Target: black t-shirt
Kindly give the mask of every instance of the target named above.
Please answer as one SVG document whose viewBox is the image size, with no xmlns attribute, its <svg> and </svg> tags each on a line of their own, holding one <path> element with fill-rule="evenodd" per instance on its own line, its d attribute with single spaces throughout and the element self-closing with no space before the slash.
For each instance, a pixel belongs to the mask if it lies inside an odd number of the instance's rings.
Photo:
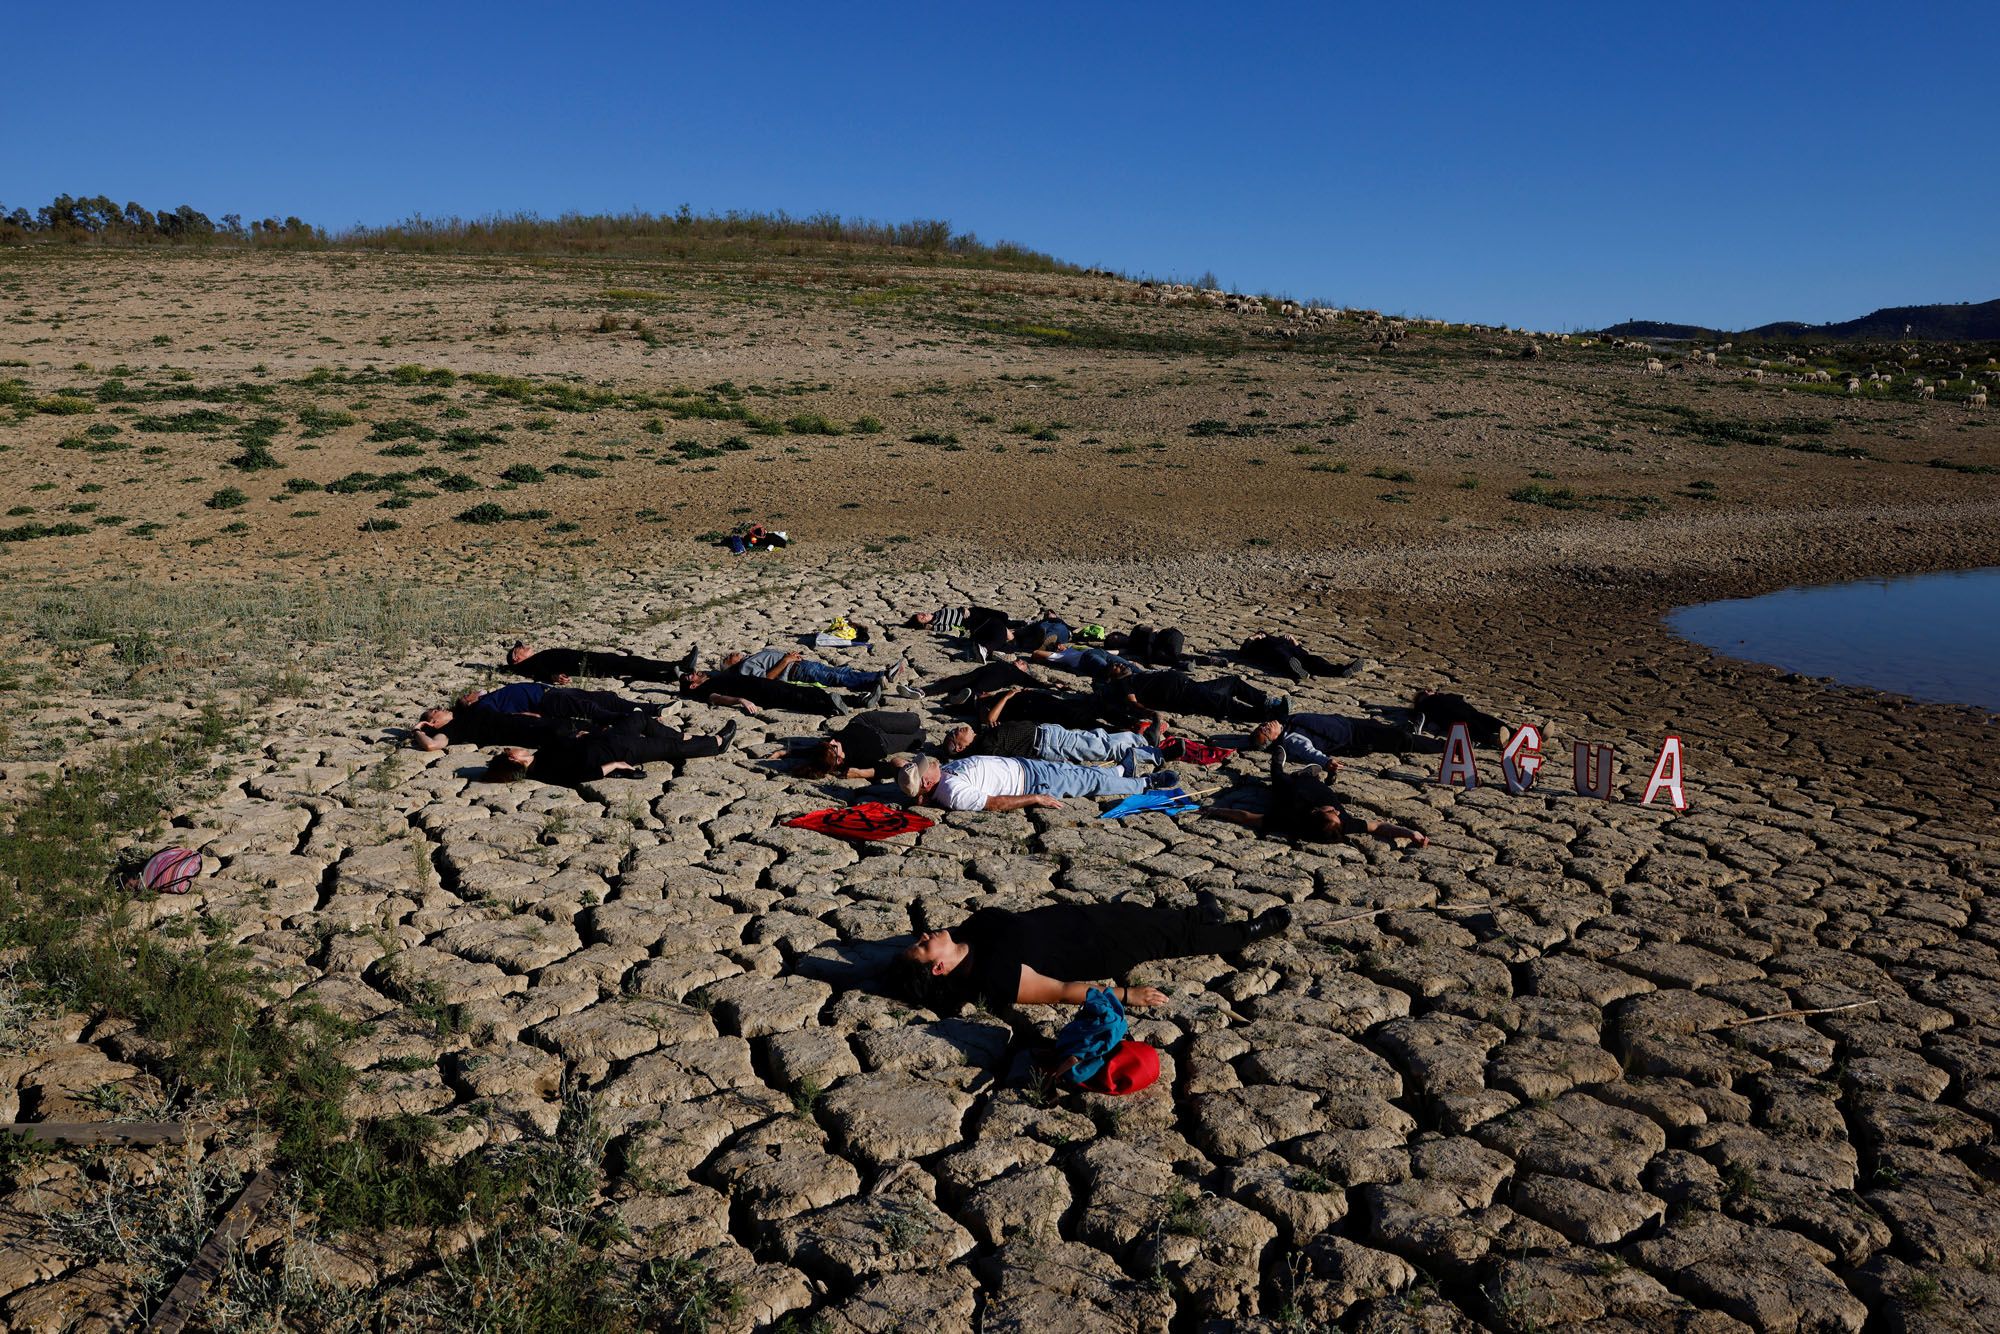
<svg viewBox="0 0 2000 1334">
<path fill-rule="evenodd" d="M 964 966 L 970 967 L 979 996 L 989 1005 L 1013 1004 L 1018 996 L 1023 964 L 1046 977 L 1067 982 L 1117 978 L 1136 965 L 1160 956 L 1159 942 L 1136 924 L 1144 919 L 1121 904 L 1056 904 L 1019 912 L 993 908 L 982 909 L 951 931 L 952 938 L 972 950 Z"/>
<path fill-rule="evenodd" d="M 708 700 L 717 694 L 748 701 L 756 705 L 806 713 L 826 715 L 834 712 L 830 695 L 819 688 L 778 680 L 732 673 L 711 674 L 701 685 L 685 692 L 691 699 Z"/>
<path fill-rule="evenodd" d="M 574 648 L 550 648 L 534 653 L 511 667 L 513 671 L 533 679 L 551 681 L 558 676 L 587 676 L 614 677 L 658 681 L 672 681 L 678 676 L 678 665 L 646 657 L 615 652 L 582 650 Z"/>
<path fill-rule="evenodd" d="M 1319 807 L 1332 806 L 1340 816 L 1340 830 L 1337 840 L 1352 832 L 1347 812 L 1332 786 L 1323 779 L 1302 771 L 1285 773 L 1274 777 L 1272 784 L 1272 804 L 1263 826 L 1266 831 L 1294 837 L 1315 839 L 1319 837 L 1318 820 L 1312 813 Z"/>
<path fill-rule="evenodd" d="M 968 755 L 978 755 L 1021 758 L 1038 758 L 1036 747 L 1036 736 L 1042 723 L 1030 721 L 1004 721 L 978 731 L 973 742 L 964 753 Z"/>
<path fill-rule="evenodd" d="M 833 735 L 844 746 L 847 766 L 869 768 L 881 765 L 889 755 L 916 749 L 922 746 L 925 738 L 922 718 L 915 713 L 889 710 L 871 710 L 857 715 Z"/>
<path fill-rule="evenodd" d="M 597 724 L 608 724 L 629 716 L 656 714 L 659 707 L 644 705 L 609 691 L 594 691 L 565 688 L 551 688 L 544 692 L 539 710 L 544 716 Z"/>
</svg>

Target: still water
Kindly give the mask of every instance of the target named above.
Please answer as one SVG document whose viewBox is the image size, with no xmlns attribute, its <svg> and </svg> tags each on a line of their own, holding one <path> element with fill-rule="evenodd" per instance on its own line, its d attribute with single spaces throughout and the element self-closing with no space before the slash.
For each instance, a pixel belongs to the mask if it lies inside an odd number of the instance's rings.
<svg viewBox="0 0 2000 1334">
<path fill-rule="evenodd" d="M 1666 618 L 1674 632 L 1727 656 L 1935 702 L 1958 703 L 2000 712 L 2000 566 L 1985 569 L 1784 590 L 1756 598 L 1727 600 L 1677 609 Z"/>
</svg>

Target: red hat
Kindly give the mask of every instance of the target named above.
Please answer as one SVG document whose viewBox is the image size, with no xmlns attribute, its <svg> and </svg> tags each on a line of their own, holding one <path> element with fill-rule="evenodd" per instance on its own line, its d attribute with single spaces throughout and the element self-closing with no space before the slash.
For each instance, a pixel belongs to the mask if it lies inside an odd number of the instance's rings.
<svg viewBox="0 0 2000 1334">
<path fill-rule="evenodd" d="M 1119 1044 L 1096 1075 L 1082 1083 L 1082 1087 L 1090 1091 L 1114 1095 L 1128 1095 L 1144 1089 L 1157 1081 L 1160 1066 L 1158 1053 L 1150 1045 L 1127 1038 Z"/>
</svg>

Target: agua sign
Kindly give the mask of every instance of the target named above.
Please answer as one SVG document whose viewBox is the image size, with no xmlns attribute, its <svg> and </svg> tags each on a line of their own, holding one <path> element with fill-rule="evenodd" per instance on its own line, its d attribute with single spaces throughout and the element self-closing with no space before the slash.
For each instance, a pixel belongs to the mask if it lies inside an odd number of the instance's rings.
<svg viewBox="0 0 2000 1334">
<path fill-rule="evenodd" d="M 1516 796 L 1531 791 L 1545 763 L 1542 731 L 1530 723 L 1513 733 L 1500 755 L 1503 785 Z M 1577 742 L 1572 747 L 1573 786 L 1578 795 L 1608 800 L 1618 800 L 1614 786 L 1615 750 L 1612 744 Z M 1663 741 L 1640 803 L 1648 806 L 1664 793 L 1676 811 L 1686 810 L 1683 746 L 1680 736 L 1670 733 Z M 1476 789 L 1480 783 L 1474 749 L 1466 723 L 1454 722 L 1449 730 L 1436 781 L 1439 785 Z"/>
</svg>

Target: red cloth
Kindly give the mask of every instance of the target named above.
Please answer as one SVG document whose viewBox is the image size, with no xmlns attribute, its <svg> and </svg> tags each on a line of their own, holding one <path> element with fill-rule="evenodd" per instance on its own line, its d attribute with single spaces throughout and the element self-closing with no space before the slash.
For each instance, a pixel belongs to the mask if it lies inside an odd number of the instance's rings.
<svg viewBox="0 0 2000 1334">
<path fill-rule="evenodd" d="M 1138 1092 L 1156 1081 L 1159 1074 L 1159 1055 L 1150 1045 L 1128 1038 L 1122 1041 L 1095 1076 L 1082 1083 L 1082 1087 L 1090 1091 L 1114 1095 L 1125 1095 Z"/>
<path fill-rule="evenodd" d="M 906 809 L 873 802 L 844 807 L 827 808 L 798 816 L 783 822 L 786 826 L 801 828 L 858 841 L 880 840 L 906 833 L 919 832 L 932 826 L 933 821 Z"/>
<path fill-rule="evenodd" d="M 1222 763 L 1235 755 L 1236 751 L 1232 749 L 1216 747 L 1192 740 L 1183 740 L 1181 752 L 1177 759 L 1200 766 L 1214 766 Z"/>
</svg>

